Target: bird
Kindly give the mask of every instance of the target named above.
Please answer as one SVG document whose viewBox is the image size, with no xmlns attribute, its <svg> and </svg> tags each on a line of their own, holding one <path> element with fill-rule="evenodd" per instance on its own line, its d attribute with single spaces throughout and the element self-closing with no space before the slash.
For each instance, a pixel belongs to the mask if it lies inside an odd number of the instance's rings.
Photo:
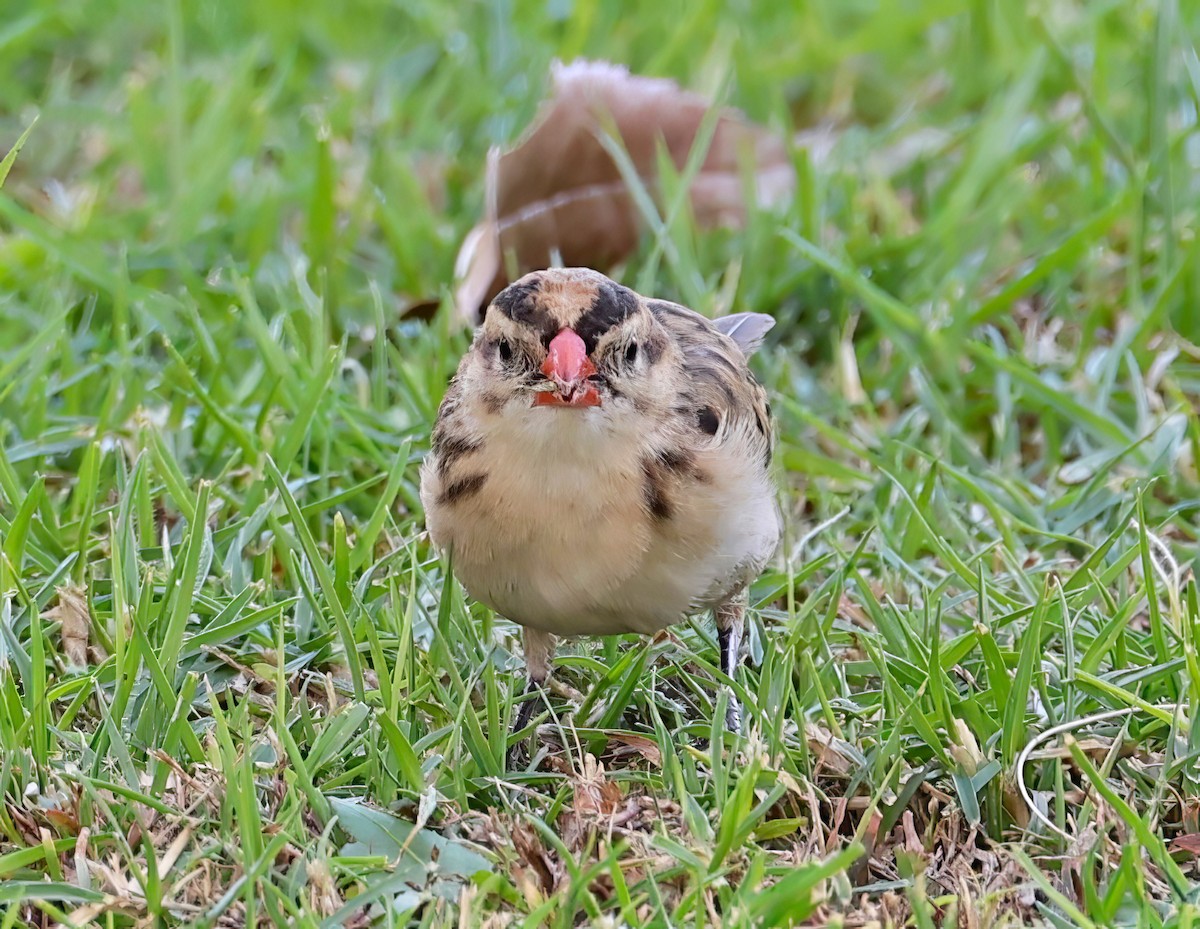
<svg viewBox="0 0 1200 929">
<path fill-rule="evenodd" d="M 526 729 L 537 694 L 548 683 L 557 638 L 655 632 L 709 610 L 714 613 L 722 672 L 732 680 L 738 669 L 748 587 L 764 569 L 777 547 L 782 525 L 772 473 L 772 425 L 768 397 L 746 362 L 775 321 L 763 313 L 737 313 L 712 320 L 675 302 L 645 297 L 589 268 L 557 268 L 531 272 L 494 297 L 440 403 L 422 470 L 420 494 L 429 536 L 469 595 L 521 626 L 527 678 L 512 732 Z M 735 733 L 741 729 L 741 706 L 730 691 L 724 724 Z"/>
</svg>

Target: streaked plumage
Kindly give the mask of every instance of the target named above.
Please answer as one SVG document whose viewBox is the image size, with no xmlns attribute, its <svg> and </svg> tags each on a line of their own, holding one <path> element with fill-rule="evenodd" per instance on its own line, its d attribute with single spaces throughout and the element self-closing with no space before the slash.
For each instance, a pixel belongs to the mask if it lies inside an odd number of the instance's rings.
<svg viewBox="0 0 1200 929">
<path fill-rule="evenodd" d="M 778 542 L 779 520 L 769 471 L 771 436 L 766 394 L 748 370 L 746 358 L 773 322 L 770 317 L 743 313 L 713 322 L 677 304 L 648 299 L 588 269 L 557 269 L 529 274 L 496 296 L 440 407 L 431 453 L 423 465 L 421 495 L 433 541 L 452 555 L 453 570 L 470 594 L 526 628 L 526 660 L 534 683 L 546 680 L 555 636 L 654 632 L 708 607 L 717 614 L 727 673 L 734 673 L 746 587 L 761 571 Z"/>
</svg>

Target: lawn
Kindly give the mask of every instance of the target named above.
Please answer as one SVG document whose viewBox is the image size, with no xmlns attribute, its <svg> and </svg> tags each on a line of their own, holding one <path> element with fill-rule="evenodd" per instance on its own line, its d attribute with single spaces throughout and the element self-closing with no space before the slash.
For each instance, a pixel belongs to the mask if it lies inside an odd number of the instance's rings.
<svg viewBox="0 0 1200 929">
<path fill-rule="evenodd" d="M 1200 407 L 1200 5 L 1184 2 L 686 1 L 629 5 L 583 0 L 306 4 L 32 0 L 0 16 L 0 152 L 33 124 L 0 196 L 0 925 L 312 926 L 1193 925 L 1200 916 L 1200 671 L 1197 585 Z M 470 337 L 453 310 L 455 252 L 483 211 L 487 149 L 514 143 L 545 97 L 551 61 L 583 56 L 617 62 L 719 99 L 791 141 L 796 196 L 752 214 L 743 229 L 698 230 L 685 210 L 667 213 L 614 276 L 709 314 L 755 309 L 779 320 L 753 365 L 772 395 L 785 543 L 752 591 L 746 667 L 736 682 L 748 722 L 742 738 L 720 730 L 721 680 L 711 620 L 702 616 L 661 636 L 566 643 L 533 761 L 509 768 L 505 741 L 522 668 L 517 628 L 465 597 L 425 538 L 416 482 L 439 399 Z"/>
</svg>

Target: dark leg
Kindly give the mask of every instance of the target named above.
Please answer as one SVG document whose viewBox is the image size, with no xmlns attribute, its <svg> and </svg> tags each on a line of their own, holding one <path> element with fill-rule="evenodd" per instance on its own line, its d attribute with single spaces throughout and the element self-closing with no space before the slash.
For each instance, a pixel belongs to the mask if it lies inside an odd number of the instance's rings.
<svg viewBox="0 0 1200 929">
<path fill-rule="evenodd" d="M 528 726 L 539 700 L 536 694 L 548 680 L 551 660 L 554 652 L 555 642 L 553 635 L 526 628 L 523 633 L 526 666 L 528 673 L 522 694 L 524 698 L 519 707 L 513 724 L 512 735 L 516 735 Z M 509 752 L 509 766 L 513 768 L 520 755 L 520 743 L 513 745 Z"/>
<path fill-rule="evenodd" d="M 536 697 L 523 700 L 518 709 L 513 725 L 512 731 L 514 735 L 526 729 L 533 714 L 533 709 L 537 701 Z M 521 695 L 527 697 L 538 689 L 536 684 L 528 677 Z"/>
<path fill-rule="evenodd" d="M 721 668 L 724 674 L 731 679 L 734 678 L 740 664 L 740 649 L 744 624 L 745 602 L 740 600 L 724 604 L 716 609 L 716 618 Z M 735 733 L 741 731 L 741 707 L 734 693 L 729 690 L 725 721 L 726 728 Z"/>
</svg>

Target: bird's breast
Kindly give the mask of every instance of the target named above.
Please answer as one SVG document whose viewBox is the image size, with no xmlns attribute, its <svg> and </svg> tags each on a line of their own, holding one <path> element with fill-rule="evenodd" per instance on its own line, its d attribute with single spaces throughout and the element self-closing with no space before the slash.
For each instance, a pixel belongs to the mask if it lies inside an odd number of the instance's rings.
<svg viewBox="0 0 1200 929">
<path fill-rule="evenodd" d="M 644 442 L 592 434 L 584 427 L 544 434 L 516 429 L 487 436 L 483 454 L 485 480 L 464 500 L 427 508 L 434 541 L 451 552 L 454 571 L 470 594 L 515 622 L 560 635 L 584 635 L 655 631 L 679 620 L 707 597 L 720 600 L 722 586 L 750 561 L 765 561 L 777 533 L 771 495 L 725 462 L 715 461 L 705 480 L 674 488 L 669 519 L 657 517 L 647 498 Z M 581 411 L 552 411 L 550 416 L 587 416 Z M 771 526 L 760 532 L 765 507 Z M 574 427 L 586 426 L 582 421 L 566 420 Z"/>
</svg>

